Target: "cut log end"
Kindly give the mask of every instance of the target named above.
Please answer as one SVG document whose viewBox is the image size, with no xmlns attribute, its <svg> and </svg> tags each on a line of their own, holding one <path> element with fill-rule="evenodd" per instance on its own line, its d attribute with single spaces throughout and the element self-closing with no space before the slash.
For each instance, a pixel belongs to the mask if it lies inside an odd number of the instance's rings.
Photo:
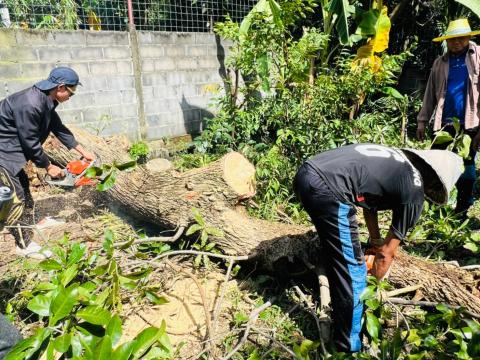
<svg viewBox="0 0 480 360">
<path fill-rule="evenodd" d="M 222 158 L 223 166 L 223 178 L 228 185 L 237 193 L 239 194 L 241 198 L 251 198 L 255 193 L 255 167 L 241 154 L 237 152 L 230 152 Z"/>
</svg>

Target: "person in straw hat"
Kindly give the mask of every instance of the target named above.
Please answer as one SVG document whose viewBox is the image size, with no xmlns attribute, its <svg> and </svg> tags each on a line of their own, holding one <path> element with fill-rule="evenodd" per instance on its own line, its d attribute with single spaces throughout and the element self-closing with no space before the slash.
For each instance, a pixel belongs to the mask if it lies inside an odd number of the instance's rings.
<svg viewBox="0 0 480 360">
<path fill-rule="evenodd" d="M 480 62 L 480 47 L 471 41 L 472 36 L 480 34 L 480 31 L 472 31 L 467 19 L 459 19 L 450 22 L 444 35 L 433 39 L 434 42 L 446 41 L 448 52 L 436 59 L 431 70 L 423 100 L 423 104 L 417 118 L 417 139 L 424 141 L 426 125 L 433 116 L 433 130 L 437 131 L 443 128 L 453 136 L 455 132 L 453 125 L 453 118 L 458 119 L 462 130 L 472 138 L 472 143 L 469 158 L 464 161 L 465 169 L 456 186 L 458 190 L 456 212 L 465 218 L 469 207 L 473 204 L 473 188 L 476 178 L 474 158 L 480 141 L 480 136 L 478 130 L 480 119 L 479 86 Z M 445 149 L 449 143 L 433 146 Z"/>
<path fill-rule="evenodd" d="M 416 223 L 421 213 L 425 197 L 436 204 L 446 204 L 450 192 L 463 170 L 463 163 L 461 157 L 447 150 L 429 150 L 397 149 L 375 144 L 353 144 L 321 153 L 307 160 L 298 170 L 293 185 L 297 197 L 311 218 L 319 236 L 322 256 L 321 262 L 325 266 L 330 286 L 333 312 L 334 344 L 337 352 L 360 352 L 362 343 L 360 337 L 363 306 L 360 297 L 366 286 L 367 269 L 358 234 L 358 227 L 356 217 L 356 206 L 362 207 L 370 238 L 371 251 L 375 256 L 371 274 L 380 279 L 385 277 L 395 256 L 397 248 L 408 232 Z M 392 221 L 387 236 L 382 240 L 379 229 L 377 211 L 392 210 Z"/>
</svg>

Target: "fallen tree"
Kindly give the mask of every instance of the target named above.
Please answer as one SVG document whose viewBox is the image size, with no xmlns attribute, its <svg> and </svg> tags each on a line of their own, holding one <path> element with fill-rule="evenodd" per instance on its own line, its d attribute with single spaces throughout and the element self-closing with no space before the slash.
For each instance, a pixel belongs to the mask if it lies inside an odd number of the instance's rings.
<svg viewBox="0 0 480 360">
<path fill-rule="evenodd" d="M 153 172 L 142 165 L 132 172 L 119 173 L 114 187 L 106 192 L 107 202 L 140 219 L 155 223 L 169 229 L 173 229 L 193 223 L 191 208 L 198 208 L 207 223 L 223 231 L 224 236 L 212 240 L 225 254 L 235 256 L 246 256 L 252 261 L 256 261 L 270 271 L 285 269 L 285 260 L 304 259 L 312 263 L 318 262 L 320 250 L 314 232 L 308 227 L 261 220 L 249 217 L 241 203 L 254 195 L 254 168 L 241 154 L 233 152 L 202 168 L 181 173 L 171 169 L 160 172 Z M 417 298 L 467 307 L 471 311 L 480 314 L 480 299 L 476 281 L 471 273 L 449 265 L 429 261 L 400 252 L 390 274 L 390 282 L 396 287 L 404 287 L 418 284 L 423 286 L 417 292 Z M 80 130 L 74 129 L 77 139 L 87 148 L 95 152 L 103 163 L 120 162 L 128 160 L 128 142 L 121 138 L 103 139 Z M 45 145 L 47 152 L 53 161 L 63 164 L 74 157 L 56 140 L 52 138 Z"/>
</svg>

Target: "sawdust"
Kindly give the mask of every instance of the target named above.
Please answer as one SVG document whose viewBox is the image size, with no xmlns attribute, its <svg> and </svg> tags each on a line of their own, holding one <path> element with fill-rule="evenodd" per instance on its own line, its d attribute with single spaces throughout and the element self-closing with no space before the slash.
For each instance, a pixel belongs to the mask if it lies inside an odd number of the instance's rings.
<svg viewBox="0 0 480 360">
<path fill-rule="evenodd" d="M 167 332 L 172 345 L 179 351 L 176 358 L 181 359 L 187 359 L 201 353 L 203 344 L 206 339 L 205 310 L 199 293 L 199 289 L 191 278 L 182 276 L 177 278 L 162 295 L 168 299 L 169 303 L 141 309 L 127 309 L 126 313 L 132 312 L 124 322 L 124 331 L 120 343 L 133 339 L 136 335 L 149 326 L 160 326 L 164 319 L 167 325 Z M 231 315 L 232 303 L 228 294 L 239 288 L 236 280 L 230 280 L 226 285 L 226 295 L 221 304 L 221 309 L 216 322 L 212 324 L 213 337 L 218 343 L 228 332 Z M 220 297 L 221 289 L 224 283 L 224 274 L 217 272 L 210 272 L 205 278 L 199 278 L 205 293 L 208 311 L 211 319 Z"/>
</svg>

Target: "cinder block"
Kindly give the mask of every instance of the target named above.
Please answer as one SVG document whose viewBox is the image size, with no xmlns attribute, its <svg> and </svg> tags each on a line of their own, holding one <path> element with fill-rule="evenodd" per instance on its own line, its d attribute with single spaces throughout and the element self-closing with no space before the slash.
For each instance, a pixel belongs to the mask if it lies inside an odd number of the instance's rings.
<svg viewBox="0 0 480 360">
<path fill-rule="evenodd" d="M 122 104 L 133 103 L 137 103 L 137 99 L 136 92 L 135 90 L 122 90 L 120 91 L 121 95 Z"/>
<path fill-rule="evenodd" d="M 167 73 L 163 72 L 165 73 L 147 74 L 143 74 L 142 77 L 142 82 L 143 86 L 147 86 L 161 85 L 165 85 L 167 82 Z"/>
<path fill-rule="evenodd" d="M 4 29 L 0 29 L 0 44 L 2 44 L 2 48 L 5 47 L 15 47 L 17 44 L 16 34 L 15 30 L 11 29 L 7 29 L 3 28 Z"/>
<path fill-rule="evenodd" d="M 141 69 L 142 73 L 148 73 L 155 72 L 155 60 L 151 59 L 143 59 L 141 62 Z"/>
<path fill-rule="evenodd" d="M 173 45 L 165 46 L 165 50 L 166 56 L 173 57 L 184 57 L 185 55 L 185 45 L 180 45 L 176 44 L 178 45 Z"/>
<path fill-rule="evenodd" d="M 90 76 L 89 67 L 88 62 L 78 61 L 71 61 L 73 62 L 65 63 L 57 63 L 56 66 L 66 66 L 70 67 L 76 71 L 80 78 L 80 81 L 83 83 L 82 79 L 87 77 Z"/>
<path fill-rule="evenodd" d="M 2 62 L 0 65 L 0 79 L 6 79 L 17 78 L 21 76 L 21 65 L 16 63 L 6 62 Z"/>
<path fill-rule="evenodd" d="M 48 47 L 43 47 L 38 49 L 38 57 L 40 61 L 56 62 L 59 61 L 68 61 L 72 59 L 71 56 L 70 51 L 67 49 L 59 47 L 50 46 Z"/>
<path fill-rule="evenodd" d="M 160 45 L 167 44 L 172 44 L 176 43 L 177 39 L 177 33 L 171 32 L 151 32 L 151 43 L 154 44 L 162 44 Z"/>
<path fill-rule="evenodd" d="M 202 33 L 195 33 L 195 43 L 198 44 L 206 44 L 204 45 L 214 44 L 216 43 L 215 36 L 214 34 Z"/>
<path fill-rule="evenodd" d="M 134 75 L 128 76 L 122 75 L 124 76 L 109 76 L 107 81 L 107 85 L 106 89 L 115 90 L 123 90 L 134 89 L 135 86 L 134 81 Z"/>
<path fill-rule="evenodd" d="M 24 62 L 31 61 L 38 61 L 38 56 L 37 52 L 35 48 L 17 47 L 3 47 L 2 43 L 2 48 L 0 54 L 0 59 L 3 61 Z"/>
<path fill-rule="evenodd" d="M 154 97 L 158 99 L 167 99 L 178 98 L 178 93 L 177 95 L 176 88 L 178 87 L 164 86 L 156 86 L 153 90 Z"/>
<path fill-rule="evenodd" d="M 151 32 L 149 31 L 137 31 L 138 41 L 139 44 L 148 44 L 152 43 L 152 39 Z"/>
<path fill-rule="evenodd" d="M 180 70 L 194 70 L 198 68 L 198 62 L 196 58 L 186 57 L 188 58 L 177 59 L 177 69 Z"/>
<path fill-rule="evenodd" d="M 64 110 L 58 109 L 58 113 L 64 124 L 81 124 L 82 122 L 82 114 L 81 110 Z"/>
<path fill-rule="evenodd" d="M 74 60 L 98 60 L 102 58 L 103 54 L 102 48 L 100 47 L 80 47 L 76 48 L 70 49 L 71 57 Z"/>
<path fill-rule="evenodd" d="M 209 73 L 204 71 L 200 72 L 196 71 L 189 71 L 183 73 L 184 77 L 184 82 L 187 84 L 200 84 L 209 83 L 210 77 Z"/>
<path fill-rule="evenodd" d="M 168 57 L 163 57 L 163 58 L 156 60 L 154 60 L 155 71 L 168 71 L 175 70 L 176 68 L 176 63 L 175 59 Z"/>
<path fill-rule="evenodd" d="M 105 47 L 103 50 L 104 54 L 104 58 L 109 60 L 112 59 L 122 59 L 131 61 L 132 56 L 130 48 L 125 46 L 117 46 L 113 47 L 109 46 L 111 47 Z"/>
<path fill-rule="evenodd" d="M 140 46 L 140 54 L 141 58 L 158 58 L 163 57 L 165 53 L 163 47 L 158 45 L 142 45 L 144 46 Z"/>
<path fill-rule="evenodd" d="M 26 64 L 21 64 L 21 76 L 24 77 L 30 77 L 35 78 L 39 77 L 45 79 L 47 78 L 50 72 L 55 66 L 55 64 L 49 63 L 24 63 Z"/>
<path fill-rule="evenodd" d="M 182 32 L 178 32 L 176 33 L 177 37 L 176 40 L 176 44 L 186 44 L 191 45 L 195 44 L 195 33 Z"/>
<path fill-rule="evenodd" d="M 95 75 L 112 75 L 117 74 L 117 70 L 116 63 L 113 61 L 98 61 L 94 62 L 89 62 L 89 68 L 90 74 Z"/>
<path fill-rule="evenodd" d="M 117 74 L 120 74 L 133 75 L 133 63 L 130 61 L 118 61 L 116 62 Z"/>
<path fill-rule="evenodd" d="M 132 118 L 130 119 L 124 119 L 117 121 L 113 121 L 107 124 L 107 126 L 102 130 L 101 135 L 104 136 L 109 136 L 119 134 L 125 134 L 131 136 L 136 136 L 136 134 L 132 133 L 137 131 L 138 126 L 136 120 Z"/>
<path fill-rule="evenodd" d="M 103 106 L 111 105 L 122 104 L 122 96 L 121 91 L 111 90 L 106 90 L 104 91 L 98 91 L 95 96 L 94 101 L 95 106 Z"/>
<path fill-rule="evenodd" d="M 12 95 L 12 94 L 27 88 L 31 87 L 37 81 L 41 79 L 39 78 L 34 80 L 30 79 L 25 80 L 15 79 L 10 81 L 6 81 L 5 84 L 5 91 L 7 95 L 7 96 Z"/>
<path fill-rule="evenodd" d="M 107 89 L 110 83 L 111 79 L 109 77 L 107 82 L 107 77 L 103 76 L 86 76 L 88 77 L 83 77 L 79 80 L 81 81 L 83 86 L 79 87 L 79 91 L 83 91 L 88 92 L 102 90 Z"/>
<path fill-rule="evenodd" d="M 129 36 L 127 32 L 105 31 L 86 31 L 86 44 L 90 46 L 91 45 L 106 45 L 110 46 L 115 45 L 128 45 L 130 44 L 129 40 Z"/>
<path fill-rule="evenodd" d="M 220 66 L 220 62 L 219 64 L 218 59 L 209 57 L 205 57 L 203 58 L 199 58 L 198 61 L 198 68 L 201 69 L 208 69 L 217 70 Z"/>
<path fill-rule="evenodd" d="M 186 46 L 186 55 L 189 56 L 207 56 L 208 54 L 208 46 L 202 45 L 197 45 L 193 46 Z"/>
<path fill-rule="evenodd" d="M 94 99 L 96 95 L 95 93 L 87 92 L 83 92 L 80 86 L 77 92 L 79 92 L 73 98 L 67 101 L 62 104 L 62 108 L 66 110 L 79 109 L 85 109 L 91 107 L 94 103 Z"/>
<path fill-rule="evenodd" d="M 57 45 L 53 36 L 52 31 L 46 30 L 18 30 L 15 32 L 17 43 L 26 46 L 30 46 L 49 45 L 47 46 Z"/>
<path fill-rule="evenodd" d="M 53 38 L 57 45 L 66 46 L 85 46 L 86 42 L 85 31 L 76 30 L 72 31 L 52 31 Z"/>
<path fill-rule="evenodd" d="M 150 87 L 147 87 L 143 86 L 142 89 L 143 97 L 143 101 L 152 101 L 156 99 L 156 97 L 154 93 L 154 87 L 148 86 Z"/>
<path fill-rule="evenodd" d="M 167 84 L 171 86 L 179 85 L 185 83 L 185 74 L 180 72 L 169 72 L 171 73 L 167 73 Z"/>
<path fill-rule="evenodd" d="M 101 106 L 103 107 L 91 107 L 87 108 L 82 111 L 83 121 L 86 123 L 101 123 L 105 124 L 112 121 L 110 111 L 110 107 L 106 106 Z"/>
<path fill-rule="evenodd" d="M 115 106 L 111 108 L 111 115 L 113 120 L 125 118 L 134 118 L 138 116 L 138 106 L 136 103 L 126 104 L 125 103 L 119 106 Z"/>
</svg>

